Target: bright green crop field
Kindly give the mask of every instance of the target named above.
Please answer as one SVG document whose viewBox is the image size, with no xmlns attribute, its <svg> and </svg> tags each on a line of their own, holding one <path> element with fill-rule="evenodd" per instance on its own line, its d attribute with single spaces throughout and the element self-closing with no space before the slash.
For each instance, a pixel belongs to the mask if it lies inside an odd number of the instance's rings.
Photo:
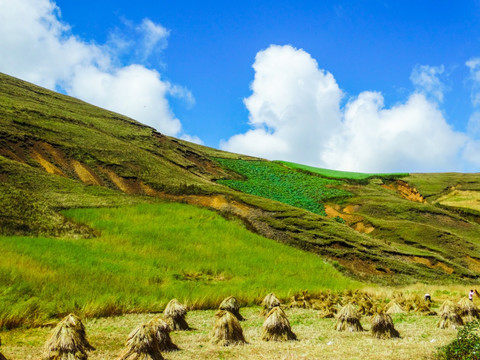
<svg viewBox="0 0 480 360">
<path fill-rule="evenodd" d="M 226 185 L 236 190 L 274 200 L 290 205 L 308 210 L 314 213 L 326 216 L 323 202 L 330 199 L 350 197 L 352 194 L 344 190 L 335 188 L 342 183 L 338 181 L 314 176 L 293 170 L 279 164 L 271 162 L 242 160 L 222 159 L 216 159 L 221 165 L 240 174 L 246 178 L 245 180 L 218 180 L 219 183 Z"/>
<path fill-rule="evenodd" d="M 385 173 L 380 174 L 374 173 L 366 173 L 350 172 L 334 170 L 320 168 L 304 165 L 283 161 L 276 161 L 279 163 L 287 166 L 293 169 L 298 169 L 307 171 L 316 174 L 330 178 L 340 179 L 357 180 L 365 180 L 370 178 L 377 177 L 397 178 L 404 177 L 410 175 L 407 173 L 393 173 L 389 174 Z"/>
<path fill-rule="evenodd" d="M 160 311 L 174 297 L 194 308 L 216 308 L 224 297 L 234 295 L 244 304 L 252 304 L 259 301 L 268 293 L 273 291 L 280 297 L 285 298 L 304 289 L 314 292 L 326 289 L 338 290 L 357 287 L 359 284 L 343 276 L 332 266 L 316 255 L 298 250 L 251 233 L 239 223 L 228 221 L 214 212 L 189 205 L 174 203 L 164 203 L 115 208 L 67 210 L 64 214 L 75 221 L 87 224 L 102 233 L 99 237 L 87 239 L 21 237 L 0 237 L 0 328 L 11 328 L 23 325 L 39 325 L 51 318 L 72 312 L 88 317 L 106 316 L 120 313 Z"/>
</svg>

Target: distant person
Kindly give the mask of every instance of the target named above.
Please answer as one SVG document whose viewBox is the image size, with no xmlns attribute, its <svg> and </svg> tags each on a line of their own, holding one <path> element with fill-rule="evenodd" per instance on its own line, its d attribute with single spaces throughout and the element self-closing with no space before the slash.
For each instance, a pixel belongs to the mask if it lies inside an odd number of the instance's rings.
<svg viewBox="0 0 480 360">
<path fill-rule="evenodd" d="M 468 296 L 470 301 L 473 301 L 473 296 L 475 293 L 475 291 L 474 290 L 470 290 L 469 294 Z"/>
<path fill-rule="evenodd" d="M 426 293 L 424 296 L 424 300 L 427 302 L 431 302 L 431 297 L 429 293 Z"/>
</svg>

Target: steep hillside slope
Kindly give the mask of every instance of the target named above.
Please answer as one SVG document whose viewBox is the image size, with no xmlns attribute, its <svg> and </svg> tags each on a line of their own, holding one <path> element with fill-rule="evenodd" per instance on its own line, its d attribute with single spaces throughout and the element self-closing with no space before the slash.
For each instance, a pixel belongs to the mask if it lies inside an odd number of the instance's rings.
<svg viewBox="0 0 480 360">
<path fill-rule="evenodd" d="M 55 93 L 8 76 L 0 74 L 0 199 L 0 229 L 2 234 L 84 237 L 97 236 L 97 230 L 64 217 L 59 210 L 80 207 L 120 206 L 167 199 L 213 208 L 226 217 L 240 218 L 248 229 L 271 239 L 322 255 L 340 269 L 359 279 L 392 284 L 419 281 L 471 281 L 480 275 L 480 226 L 476 215 L 434 203 L 445 189 L 461 183 L 461 175 L 442 187 L 442 179 L 438 178 L 435 189 L 428 188 L 430 175 L 415 174 L 400 180 L 393 178 L 340 179 L 323 187 L 341 195 L 324 198 L 308 195 L 312 201 L 321 205 L 316 212 L 307 211 L 302 205 L 254 192 L 246 193 L 230 187 L 232 179 L 239 185 L 247 178 L 258 183 L 265 172 L 259 171 L 269 163 L 248 157 L 224 152 L 165 136 L 131 119 L 87 104 L 76 99 Z M 238 160 L 255 160 L 256 173 L 247 175 L 231 164 Z M 297 180 L 295 192 L 316 181 Z M 298 170 L 283 166 L 281 173 L 298 174 Z M 480 184 L 473 176 L 470 184 L 472 189 Z M 273 174 L 276 182 L 284 182 Z M 322 175 L 310 173 L 316 179 Z M 290 175 L 289 179 L 301 179 Z"/>
</svg>

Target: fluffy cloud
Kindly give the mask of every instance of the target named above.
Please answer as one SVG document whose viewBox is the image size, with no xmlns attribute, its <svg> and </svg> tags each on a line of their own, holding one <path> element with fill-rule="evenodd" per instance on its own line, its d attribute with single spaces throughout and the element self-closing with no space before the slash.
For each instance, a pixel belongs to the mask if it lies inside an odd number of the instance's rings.
<svg viewBox="0 0 480 360">
<path fill-rule="evenodd" d="M 473 58 L 466 62 L 466 66 L 470 69 L 470 73 L 472 82 L 472 88 L 471 99 L 474 106 L 479 106 L 480 104 L 480 58 Z"/>
<path fill-rule="evenodd" d="M 433 96 L 434 99 L 438 101 L 443 101 L 443 97 L 445 89 L 445 85 L 441 81 L 439 77 L 444 71 L 444 66 L 442 65 L 437 67 L 425 65 L 416 65 L 411 74 L 410 79 L 417 89 L 417 91 L 421 92 L 427 95 Z"/>
<path fill-rule="evenodd" d="M 428 101 L 424 94 L 416 93 L 412 94 L 406 102 L 388 109 L 384 107 L 382 94 L 371 92 L 364 92 L 346 105 L 342 129 L 339 133 L 333 134 L 329 141 L 328 150 L 321 154 L 321 158 L 326 167 L 357 171 L 380 172 L 411 171 L 425 172 L 447 170 L 459 170 L 456 161 L 461 151 L 466 139 L 464 135 L 454 132 L 446 122 L 435 103 Z"/>
<path fill-rule="evenodd" d="M 316 163 L 320 152 L 330 133 L 335 131 L 340 125 L 341 116 L 340 109 L 340 101 L 342 97 L 342 92 L 331 74 L 318 68 L 318 64 L 309 54 L 302 50 L 298 50 L 290 46 L 272 46 L 267 49 L 258 53 L 253 67 L 255 71 L 255 78 L 251 86 L 253 94 L 245 100 L 245 104 L 250 113 L 249 120 L 252 129 L 244 134 L 235 135 L 226 142 L 221 143 L 222 148 L 229 151 L 252 154 L 264 157 L 295 161 L 300 159 L 304 162 L 311 163 Z"/>
<path fill-rule="evenodd" d="M 129 116 L 155 128 L 168 135 L 178 136 L 182 133 L 181 124 L 170 108 L 167 97 L 172 96 L 185 98 L 188 103 L 193 103 L 193 96 L 188 90 L 163 80 L 158 72 L 137 64 L 119 65 L 120 48 L 123 43 L 123 49 L 131 47 L 129 41 L 116 37 L 116 47 L 95 44 L 83 41 L 71 33 L 69 26 L 61 22 L 59 8 L 51 0 L 0 0 L 0 45 L 2 52 L 0 59 L 0 71 L 26 80 L 51 89 L 60 90 L 94 104 Z M 136 27 L 137 34 L 136 43 L 136 59 L 145 60 L 154 52 L 163 50 L 167 44 L 168 30 L 148 19 L 144 19 L 142 23 Z"/>
<path fill-rule="evenodd" d="M 465 135 L 454 131 L 446 121 L 438 107 L 438 102 L 442 100 L 444 88 L 438 77 L 443 71 L 443 67 L 417 66 L 412 73 L 411 78 L 417 90 L 409 96 L 405 102 L 389 108 L 385 108 L 383 96 L 375 92 L 364 92 L 349 100 L 346 106 L 342 108 L 339 103 L 343 95 L 332 74 L 320 69 L 314 59 L 307 52 L 288 46 L 271 46 L 257 54 L 254 65 L 255 77 L 251 85 L 252 95 L 244 101 L 250 114 L 249 122 L 251 129 L 245 133 L 236 135 L 221 143 L 222 149 L 273 159 L 289 160 L 316 166 L 345 170 L 372 172 L 460 170 L 459 158 L 468 140 Z"/>
</svg>

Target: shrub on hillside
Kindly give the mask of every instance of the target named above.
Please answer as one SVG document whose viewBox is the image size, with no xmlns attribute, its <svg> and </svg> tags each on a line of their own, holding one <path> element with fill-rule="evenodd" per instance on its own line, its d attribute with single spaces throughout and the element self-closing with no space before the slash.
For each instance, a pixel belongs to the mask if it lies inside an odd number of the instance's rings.
<svg viewBox="0 0 480 360">
<path fill-rule="evenodd" d="M 458 331 L 456 339 L 450 343 L 438 349 L 435 359 L 440 360 L 480 360 L 480 338 L 479 334 L 480 328 L 480 321 L 476 320 L 468 323 Z"/>
</svg>

